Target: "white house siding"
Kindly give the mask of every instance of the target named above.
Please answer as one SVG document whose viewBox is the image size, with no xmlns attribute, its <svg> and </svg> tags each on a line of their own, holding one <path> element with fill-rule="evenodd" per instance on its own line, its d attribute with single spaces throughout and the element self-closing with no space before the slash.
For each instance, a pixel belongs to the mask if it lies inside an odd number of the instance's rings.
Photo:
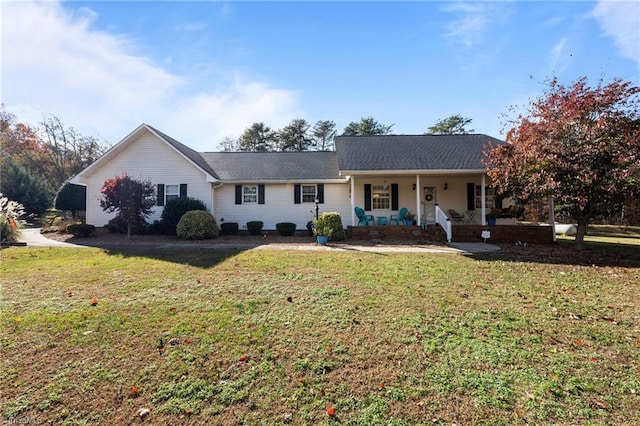
<svg viewBox="0 0 640 426">
<path fill-rule="evenodd" d="M 104 226 L 116 213 L 109 214 L 103 211 L 99 204 L 100 190 L 105 180 L 124 173 L 138 180 L 149 180 L 155 185 L 159 184 L 172 185 L 187 184 L 187 195 L 202 200 L 210 212 L 212 205 L 211 184 L 207 182 L 203 172 L 171 147 L 149 132 L 144 132 L 142 136 L 135 140 L 124 150 L 112 158 L 108 159 L 102 167 L 92 171 L 91 175 L 85 177 L 84 182 L 87 186 L 87 223 L 97 226 Z M 155 206 L 152 215 L 146 220 L 150 222 L 160 219 L 163 207 Z"/>
<path fill-rule="evenodd" d="M 240 229 L 246 229 L 246 223 L 250 221 L 263 221 L 263 230 L 274 230 L 278 222 L 289 222 L 296 223 L 297 229 L 304 230 L 308 221 L 315 218 L 315 203 L 308 203 L 294 204 L 294 183 L 265 183 L 265 204 L 235 204 L 235 184 L 227 183 L 215 189 L 215 196 L 214 215 L 219 223 L 230 222 L 238 223 Z M 347 183 L 324 183 L 324 203 L 319 205 L 319 213 L 334 211 L 340 213 L 345 228 L 349 223 L 350 217 L 349 187 Z"/>
</svg>

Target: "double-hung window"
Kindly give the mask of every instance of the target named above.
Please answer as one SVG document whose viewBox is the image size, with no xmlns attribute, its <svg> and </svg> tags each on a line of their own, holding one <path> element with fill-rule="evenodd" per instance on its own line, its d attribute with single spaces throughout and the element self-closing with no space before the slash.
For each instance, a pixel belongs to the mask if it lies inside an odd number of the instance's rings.
<svg viewBox="0 0 640 426">
<path fill-rule="evenodd" d="M 390 209 L 390 189 L 389 185 L 372 185 L 372 209 Z"/>
<path fill-rule="evenodd" d="M 173 199 L 179 198 L 180 194 L 179 189 L 179 185 L 165 185 L 165 203 L 170 200 Z"/>
<path fill-rule="evenodd" d="M 256 186 L 250 185 L 248 186 L 246 185 L 242 187 L 243 193 L 243 204 L 254 204 L 258 203 L 258 187 Z"/>
<path fill-rule="evenodd" d="M 302 194 L 302 202 L 305 203 L 314 203 L 317 197 L 316 185 L 303 185 L 301 186 Z"/>
</svg>

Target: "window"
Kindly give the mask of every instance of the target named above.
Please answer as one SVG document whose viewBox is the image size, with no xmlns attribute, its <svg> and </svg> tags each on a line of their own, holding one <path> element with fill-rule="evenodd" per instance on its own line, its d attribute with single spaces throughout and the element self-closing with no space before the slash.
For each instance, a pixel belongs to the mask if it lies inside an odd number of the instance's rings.
<svg viewBox="0 0 640 426">
<path fill-rule="evenodd" d="M 316 185 L 302 185 L 302 202 L 305 203 L 311 203 L 315 202 L 316 196 Z"/>
<path fill-rule="evenodd" d="M 390 189 L 389 185 L 372 185 L 372 209 L 390 209 Z"/>
<path fill-rule="evenodd" d="M 258 201 L 258 187 L 256 186 L 244 186 L 242 187 L 243 193 L 243 204 L 252 203 L 257 203 Z"/>
<path fill-rule="evenodd" d="M 495 190 L 493 186 L 485 186 L 485 204 L 486 208 L 490 209 L 495 208 Z M 476 185 L 476 208 L 481 208 L 481 189 L 482 189 L 481 185 Z"/>
<path fill-rule="evenodd" d="M 179 185 L 166 185 L 165 188 L 165 202 L 170 200 L 172 199 L 179 198 L 180 194 L 179 189 L 180 189 Z"/>
</svg>

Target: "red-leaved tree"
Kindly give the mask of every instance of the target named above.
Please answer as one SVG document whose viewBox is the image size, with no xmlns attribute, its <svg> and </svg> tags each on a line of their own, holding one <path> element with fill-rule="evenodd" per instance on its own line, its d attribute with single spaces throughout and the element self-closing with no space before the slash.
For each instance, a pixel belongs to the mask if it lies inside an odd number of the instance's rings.
<svg viewBox="0 0 640 426">
<path fill-rule="evenodd" d="M 487 154 L 488 174 L 501 192 L 515 195 L 524 200 L 535 200 L 550 196 L 557 202 L 562 204 L 577 221 L 576 248 L 581 249 L 590 219 L 599 215 L 610 215 L 620 211 L 624 201 L 640 196 L 640 88 L 618 78 L 607 84 L 602 81 L 595 87 L 588 87 L 587 80 L 584 76 L 569 86 L 560 85 L 556 79 L 550 82 L 547 90 L 537 99 L 531 102 L 526 113 L 507 123 L 508 131 L 505 145 L 488 147 Z"/>
<path fill-rule="evenodd" d="M 155 203 L 155 192 L 154 187 L 150 181 L 138 181 L 125 174 L 106 180 L 103 184 L 101 192 L 100 204 L 104 211 L 111 213 L 116 212 L 116 216 L 122 219 L 127 225 L 127 235 L 130 236 L 132 225 L 138 225 L 144 223 L 147 216 L 151 215 L 151 210 Z"/>
</svg>

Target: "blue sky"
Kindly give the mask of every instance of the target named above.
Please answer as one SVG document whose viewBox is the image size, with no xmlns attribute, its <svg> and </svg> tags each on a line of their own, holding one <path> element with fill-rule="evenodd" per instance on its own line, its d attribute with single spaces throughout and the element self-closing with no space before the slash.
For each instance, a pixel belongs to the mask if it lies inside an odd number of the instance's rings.
<svg viewBox="0 0 640 426">
<path fill-rule="evenodd" d="M 544 81 L 555 76 L 566 84 L 586 75 L 592 84 L 617 77 L 640 84 L 640 3 L 620 1 L 378 2 L 247 2 L 171 2 L 69 1 L 25 2 L 2 2 L 2 103 L 22 121 L 34 124 L 53 113 L 84 134 L 99 136 L 113 145 L 144 121 L 199 151 L 216 151 L 221 138 L 239 136 L 246 127 L 259 120 L 277 130 L 296 118 L 335 121 L 340 131 L 349 123 L 371 115 L 384 124 L 393 124 L 395 134 L 420 134 L 440 119 L 457 113 L 473 119 L 472 129 L 500 138 L 509 105 L 523 106 L 544 91 Z"/>
</svg>

